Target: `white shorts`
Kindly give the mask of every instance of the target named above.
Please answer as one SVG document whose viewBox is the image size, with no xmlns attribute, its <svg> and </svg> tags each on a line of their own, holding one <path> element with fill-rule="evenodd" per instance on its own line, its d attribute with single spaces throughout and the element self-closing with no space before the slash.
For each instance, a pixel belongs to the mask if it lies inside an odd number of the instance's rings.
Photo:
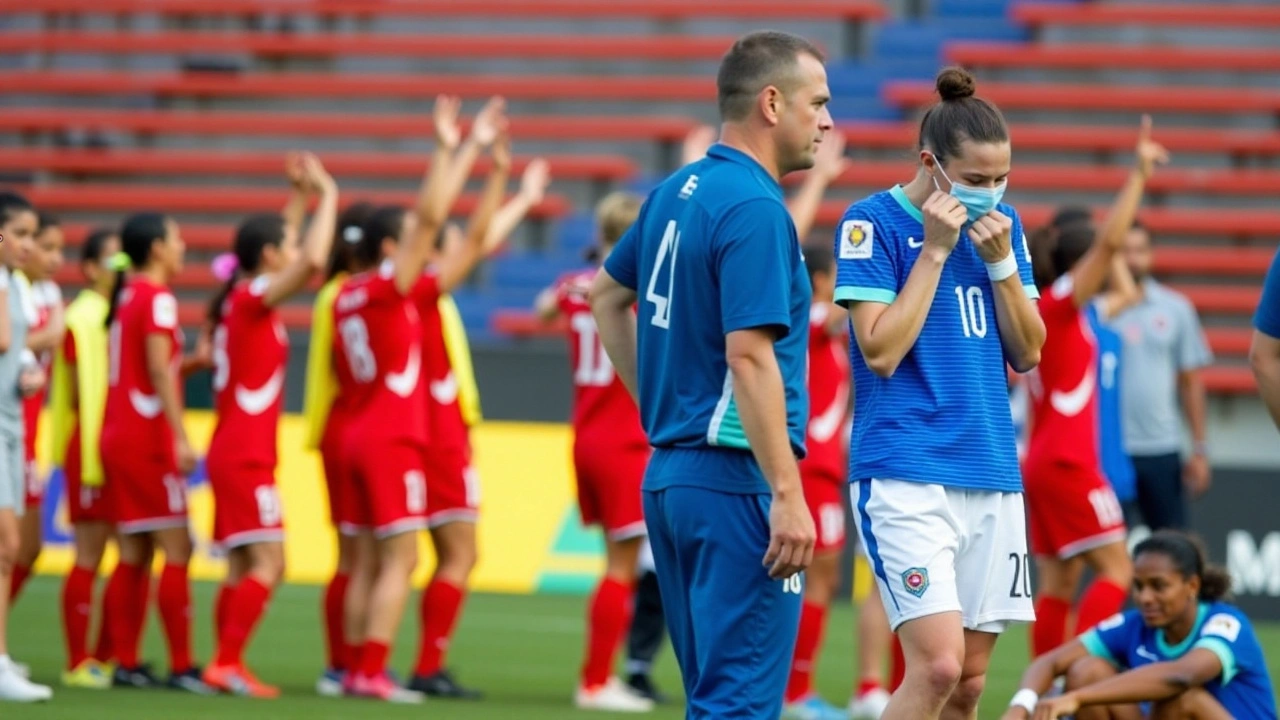
<svg viewBox="0 0 1280 720">
<path fill-rule="evenodd" d="M 857 482 L 851 485 L 851 498 L 861 544 L 876 577 L 881 597 L 893 631 L 909 620 L 946 612 L 960 612 L 965 629 L 1000 634 L 1010 622 L 1032 622 L 1034 617 L 1023 494 L 951 488 L 929 483 L 874 479 Z"/>
</svg>

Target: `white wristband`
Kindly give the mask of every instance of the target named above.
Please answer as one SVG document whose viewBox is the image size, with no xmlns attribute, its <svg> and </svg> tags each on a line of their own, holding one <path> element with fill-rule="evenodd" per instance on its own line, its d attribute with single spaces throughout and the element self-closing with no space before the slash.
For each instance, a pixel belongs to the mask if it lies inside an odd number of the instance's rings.
<svg viewBox="0 0 1280 720">
<path fill-rule="evenodd" d="M 1020 707 L 1024 709 L 1029 713 L 1033 713 L 1039 700 L 1039 694 L 1029 688 L 1022 688 L 1013 697 L 1009 707 Z"/>
<path fill-rule="evenodd" d="M 992 282 L 1000 282 L 1012 276 L 1018 272 L 1018 264 L 1014 253 L 1011 249 L 1008 256 L 999 262 L 993 263 L 985 263 L 989 277 Z"/>
</svg>

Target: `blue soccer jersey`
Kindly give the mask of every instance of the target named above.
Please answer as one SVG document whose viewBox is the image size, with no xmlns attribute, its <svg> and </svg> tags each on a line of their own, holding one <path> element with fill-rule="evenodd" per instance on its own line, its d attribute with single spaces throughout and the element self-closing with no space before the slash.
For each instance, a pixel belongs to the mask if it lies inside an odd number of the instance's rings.
<svg viewBox="0 0 1280 720">
<path fill-rule="evenodd" d="M 1100 460 L 1103 472 L 1121 503 L 1136 499 L 1136 473 L 1131 459 L 1125 449 L 1123 436 L 1119 382 L 1123 345 L 1121 336 L 1101 320 L 1100 309 L 1096 303 L 1090 303 L 1085 310 L 1097 343 L 1097 371 L 1099 394 L 1098 403 Z"/>
<path fill-rule="evenodd" d="M 805 380 L 811 291 L 797 236 L 779 184 L 752 158 L 725 145 L 714 145 L 705 157 L 670 176 L 648 197 L 637 220 L 608 257 L 604 269 L 619 283 L 636 291 L 639 297 L 637 320 L 639 407 L 644 428 L 654 448 L 726 448 L 748 452 L 750 448 L 740 419 L 726 356 L 726 333 L 764 327 L 776 332 L 775 353 L 784 380 L 789 436 L 795 454 L 803 457 L 808 408 Z M 728 492 L 770 492 L 750 452 L 705 454 L 706 465 L 698 465 L 699 454 L 683 453 L 679 468 L 664 468 L 667 456 L 656 452 L 645 481 L 646 490 L 679 483 Z"/>
<path fill-rule="evenodd" d="M 966 235 L 968 224 L 943 268 L 936 295 L 919 337 L 891 378 L 882 378 L 869 370 L 852 337 L 849 345 L 856 392 L 851 447 L 851 480 L 874 478 L 924 482 L 964 489 L 1021 492 L 1022 484 L 1008 397 L 1006 365 L 995 314 L 994 291 L 985 264 Z M 898 186 L 855 203 L 846 211 L 836 235 L 837 281 L 835 300 L 847 306 L 860 300 L 891 304 L 905 283 L 924 242 L 923 216 Z M 1020 218 L 1012 207 L 1002 204 L 997 208 L 1013 220 L 1012 234 L 1022 283 L 1031 298 L 1039 298 L 1032 279 L 1030 256 Z"/>
<path fill-rule="evenodd" d="M 1254 317 L 1254 327 L 1259 331 L 1273 338 L 1280 338 L 1280 251 L 1277 251 L 1266 277 L 1262 295 Z"/>
<path fill-rule="evenodd" d="M 1089 654 L 1108 660 L 1122 671 L 1158 662 L 1176 660 L 1195 648 L 1206 649 L 1218 656 L 1223 672 L 1203 687 L 1237 720 L 1274 720 L 1277 716 L 1275 698 L 1263 650 L 1248 618 L 1235 606 L 1222 602 L 1200 604 L 1195 626 L 1183 641 L 1172 646 L 1167 643 L 1162 630 L 1147 627 L 1137 609 L 1116 615 L 1079 637 Z"/>
</svg>

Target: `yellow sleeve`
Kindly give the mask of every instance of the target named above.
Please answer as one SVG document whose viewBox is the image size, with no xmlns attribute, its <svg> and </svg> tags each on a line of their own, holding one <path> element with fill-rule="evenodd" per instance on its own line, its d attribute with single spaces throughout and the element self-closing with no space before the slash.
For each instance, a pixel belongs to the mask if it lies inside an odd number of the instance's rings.
<svg viewBox="0 0 1280 720">
<path fill-rule="evenodd" d="M 443 294 L 438 301 L 447 353 L 458 386 L 460 407 L 464 420 L 468 426 L 474 426 L 482 420 L 480 396 L 476 380 L 466 332 L 460 313 L 451 295 Z"/>
<path fill-rule="evenodd" d="M 332 364 L 333 328 L 333 302 L 344 279 L 340 276 L 327 282 L 317 294 L 313 314 L 305 382 L 303 413 L 307 423 L 306 449 L 318 450 L 323 436 L 330 407 L 338 392 Z"/>
</svg>

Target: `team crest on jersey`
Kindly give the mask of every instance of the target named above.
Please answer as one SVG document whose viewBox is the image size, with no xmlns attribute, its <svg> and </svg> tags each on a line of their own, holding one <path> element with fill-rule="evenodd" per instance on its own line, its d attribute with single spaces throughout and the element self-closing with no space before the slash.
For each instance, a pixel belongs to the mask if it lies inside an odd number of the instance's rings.
<svg viewBox="0 0 1280 720">
<path fill-rule="evenodd" d="M 873 240 L 874 228 L 871 222 L 860 220 L 848 220 L 841 225 L 839 259 L 871 259 L 874 247 Z"/>
<path fill-rule="evenodd" d="M 1229 614 L 1222 613 L 1210 617 L 1205 623 L 1201 632 L 1201 636 L 1216 636 L 1224 638 L 1229 642 L 1236 642 L 1241 629 L 1241 623 L 1237 618 Z"/>
<path fill-rule="evenodd" d="M 929 586 L 929 580 L 926 568 L 918 567 L 914 567 L 906 570 L 901 575 L 904 587 L 907 592 L 918 598 L 923 596 Z"/>
</svg>

